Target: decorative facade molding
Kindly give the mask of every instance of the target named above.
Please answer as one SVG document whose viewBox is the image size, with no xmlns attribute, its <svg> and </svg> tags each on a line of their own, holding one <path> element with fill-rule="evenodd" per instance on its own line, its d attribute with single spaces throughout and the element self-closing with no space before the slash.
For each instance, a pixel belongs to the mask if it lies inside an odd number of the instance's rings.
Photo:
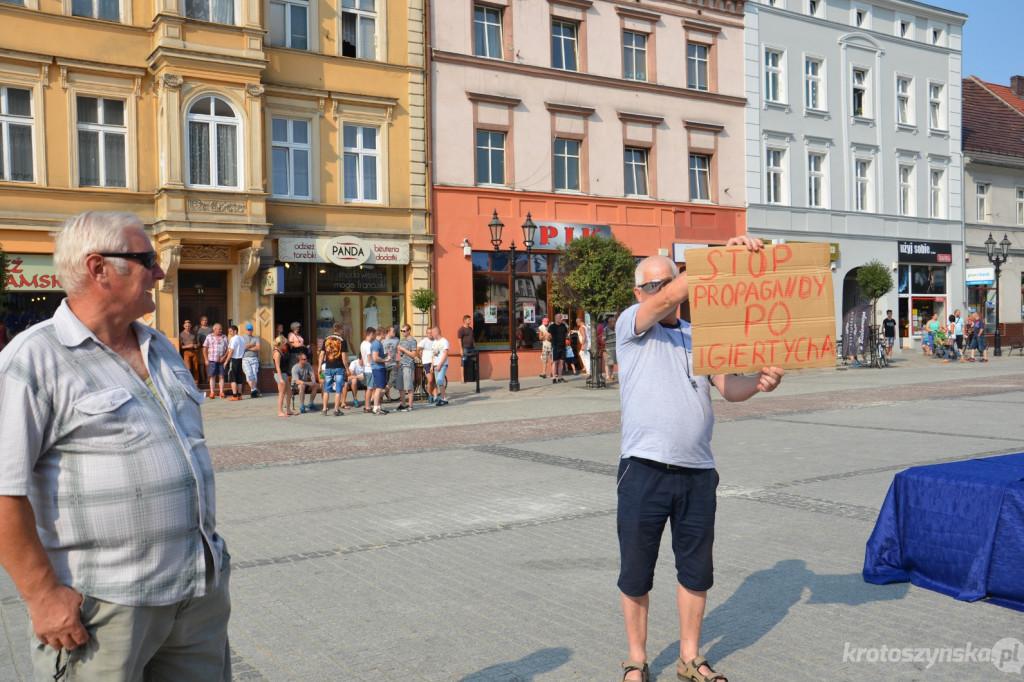
<svg viewBox="0 0 1024 682">
<path fill-rule="evenodd" d="M 548 111 L 552 113 L 574 115 L 586 118 L 594 114 L 596 110 L 595 108 L 575 105 L 552 102 L 545 102 L 545 106 Z"/>
<path fill-rule="evenodd" d="M 180 260 L 183 262 L 195 262 L 208 261 L 225 262 L 229 260 L 230 256 L 230 247 L 222 245 L 182 245 Z"/>
<path fill-rule="evenodd" d="M 514 108 L 522 102 L 520 98 L 488 93 L 482 93 L 467 91 L 466 93 L 467 99 L 473 102 L 481 102 Z"/>
<path fill-rule="evenodd" d="M 178 74 L 163 74 L 160 78 L 160 87 L 164 89 L 179 89 L 182 87 L 184 80 L 183 76 Z"/>
<path fill-rule="evenodd" d="M 241 287 L 242 291 L 247 291 L 251 290 L 254 278 L 259 269 L 261 252 L 263 250 L 259 247 L 250 247 L 248 248 L 240 249 L 238 255 L 241 268 Z"/>
<path fill-rule="evenodd" d="M 176 276 L 176 272 L 180 263 L 182 251 L 183 247 L 179 244 L 174 244 L 161 247 L 159 254 L 161 268 L 165 273 L 165 278 L 161 281 L 159 290 L 163 293 L 173 293 L 175 288 Z"/>
<path fill-rule="evenodd" d="M 250 97 L 256 99 L 261 98 L 265 92 L 265 87 L 259 83 L 248 83 L 246 86 L 246 94 Z"/>
<path fill-rule="evenodd" d="M 624 122 L 644 124 L 655 126 L 659 125 L 665 121 L 663 116 L 643 114 L 620 111 L 616 112 L 619 119 Z"/>
<path fill-rule="evenodd" d="M 243 201 L 221 200 L 209 200 L 193 198 L 188 198 L 186 204 L 186 210 L 190 212 L 211 213 L 215 213 L 237 215 L 246 215 L 246 203 Z"/>
</svg>

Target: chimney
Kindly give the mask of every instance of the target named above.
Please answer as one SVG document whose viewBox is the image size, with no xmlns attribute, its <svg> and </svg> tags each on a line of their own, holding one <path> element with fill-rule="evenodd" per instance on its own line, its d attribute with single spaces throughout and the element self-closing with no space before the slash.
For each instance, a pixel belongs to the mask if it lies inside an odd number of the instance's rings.
<svg viewBox="0 0 1024 682">
<path fill-rule="evenodd" d="M 1020 75 L 1011 76 L 1010 83 L 1010 88 L 1012 92 L 1022 99 L 1024 99 L 1024 76 Z"/>
</svg>

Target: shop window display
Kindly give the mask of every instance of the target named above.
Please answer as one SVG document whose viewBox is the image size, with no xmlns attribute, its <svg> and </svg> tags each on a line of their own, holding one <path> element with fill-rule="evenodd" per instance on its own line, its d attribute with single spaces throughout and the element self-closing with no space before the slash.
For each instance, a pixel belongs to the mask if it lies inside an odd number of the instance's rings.
<svg viewBox="0 0 1024 682">
<path fill-rule="evenodd" d="M 475 342 L 478 349 L 485 350 L 508 350 L 512 325 L 509 313 L 511 279 L 507 252 L 474 252 L 472 256 Z M 557 256 L 551 254 L 517 254 L 515 283 L 516 293 L 515 325 L 520 349 L 541 348 L 538 331 L 542 318 L 549 316 L 550 307 L 548 299 L 550 273 L 556 270 Z"/>
</svg>

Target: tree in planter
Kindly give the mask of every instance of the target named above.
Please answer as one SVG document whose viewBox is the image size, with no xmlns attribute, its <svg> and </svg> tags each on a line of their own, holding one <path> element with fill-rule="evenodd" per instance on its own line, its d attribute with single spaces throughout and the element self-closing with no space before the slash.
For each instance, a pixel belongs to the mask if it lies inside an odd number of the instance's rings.
<svg viewBox="0 0 1024 682">
<path fill-rule="evenodd" d="M 637 263 L 629 249 L 623 244 L 614 239 L 594 235 L 573 239 L 559 256 L 558 263 L 559 272 L 551 278 L 551 297 L 553 305 L 563 308 L 576 307 L 591 312 L 591 319 L 588 329 L 591 358 L 597 358 L 596 316 L 604 312 L 618 310 L 629 306 L 633 301 L 634 272 Z M 598 374 L 592 365 L 591 380 Z M 604 383 L 598 380 L 597 385 Z"/>
<path fill-rule="evenodd" d="M 877 321 L 877 300 L 892 290 L 894 285 L 889 268 L 877 258 L 858 268 L 856 279 L 863 296 L 871 300 L 872 310 L 872 320 Z"/>
<path fill-rule="evenodd" d="M 426 288 L 421 288 L 413 291 L 410 301 L 414 307 L 418 309 L 426 319 L 420 323 L 428 325 L 430 320 L 429 314 L 431 309 L 437 301 L 438 295 L 433 290 Z"/>
</svg>

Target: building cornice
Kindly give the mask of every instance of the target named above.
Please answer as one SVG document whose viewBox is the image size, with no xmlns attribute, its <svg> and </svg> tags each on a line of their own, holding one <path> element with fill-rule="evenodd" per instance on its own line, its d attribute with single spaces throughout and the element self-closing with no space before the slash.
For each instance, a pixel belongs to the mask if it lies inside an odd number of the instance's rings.
<svg viewBox="0 0 1024 682">
<path fill-rule="evenodd" d="M 481 70 L 492 70 L 551 80 L 591 85 L 604 88 L 611 88 L 677 97 L 699 101 L 706 101 L 743 107 L 747 105 L 747 99 L 743 97 L 657 84 L 648 82 L 627 80 L 579 72 L 572 72 L 546 67 L 514 63 L 500 60 L 484 59 L 475 56 L 438 50 L 434 50 L 431 57 L 437 62 L 453 64 Z"/>
<path fill-rule="evenodd" d="M 586 107 L 575 105 L 566 104 L 551 102 L 545 102 L 545 106 L 548 111 L 552 113 L 558 113 L 588 117 L 594 114 L 596 109 L 592 107 Z"/>
<path fill-rule="evenodd" d="M 472 92 L 466 91 L 467 99 L 474 102 L 480 102 L 499 105 L 513 108 L 517 106 L 521 103 L 521 99 L 497 94 Z"/>
</svg>

